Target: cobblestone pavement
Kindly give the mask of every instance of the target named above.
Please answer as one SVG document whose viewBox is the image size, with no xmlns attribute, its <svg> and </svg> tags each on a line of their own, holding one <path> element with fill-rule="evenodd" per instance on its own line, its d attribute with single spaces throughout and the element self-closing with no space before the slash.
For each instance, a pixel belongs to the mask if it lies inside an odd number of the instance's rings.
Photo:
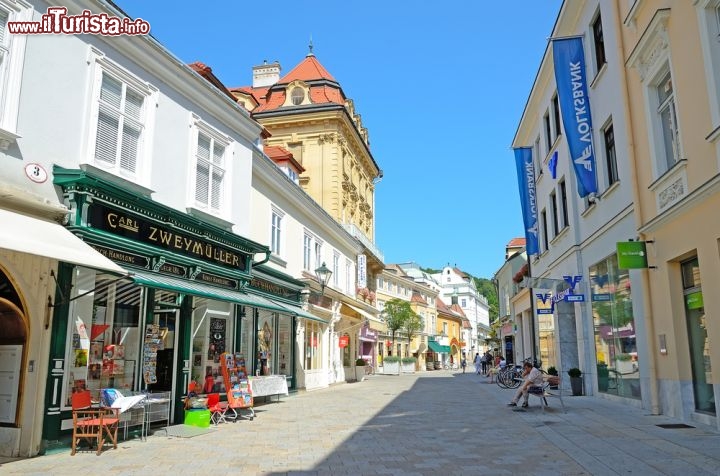
<svg viewBox="0 0 720 476">
<path fill-rule="evenodd" d="M 543 413 L 535 396 L 526 412 L 505 407 L 513 394 L 470 372 L 435 371 L 403 376 L 375 375 L 362 382 L 338 385 L 328 389 L 304 392 L 256 407 L 256 419 L 218 425 L 206 434 L 190 438 L 168 437 L 160 430 L 146 441 L 129 440 L 96 456 L 94 452 L 83 452 L 71 457 L 68 450 L 34 458 L 0 463 L 0 474 L 74 475 L 85 474 L 162 475 L 166 474 L 243 475 L 498 475 L 525 474 L 548 475 L 610 475 L 625 474 L 652 475 L 720 475 L 720 433 L 707 428 L 663 429 L 657 424 L 678 422 L 663 416 L 651 416 L 645 411 L 628 405 L 594 397 L 564 397 L 567 413 L 563 413 L 556 398 L 550 401 L 551 408 Z"/>
</svg>

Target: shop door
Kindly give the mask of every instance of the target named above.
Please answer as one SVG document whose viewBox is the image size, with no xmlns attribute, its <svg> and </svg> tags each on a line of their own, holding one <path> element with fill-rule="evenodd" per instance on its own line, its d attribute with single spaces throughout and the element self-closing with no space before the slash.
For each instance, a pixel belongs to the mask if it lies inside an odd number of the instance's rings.
<svg viewBox="0 0 720 476">
<path fill-rule="evenodd" d="M 156 375 L 156 382 L 148 384 L 148 390 L 152 392 L 172 392 L 175 386 L 175 363 L 177 359 L 177 339 L 176 326 L 179 310 L 175 309 L 168 309 L 164 310 L 156 310 L 153 314 L 153 324 L 159 325 L 160 333 L 160 346 L 157 351 L 155 375 Z"/>
<path fill-rule="evenodd" d="M 12 303 L 0 297 L 0 324 L 2 331 L 0 335 L 0 423 L 11 424 L 16 424 L 18 403 L 21 396 L 20 388 L 21 378 L 21 369 L 23 350 L 26 340 L 27 330 L 24 318 L 19 308 Z"/>
<path fill-rule="evenodd" d="M 513 337 L 505 337 L 505 346 L 504 344 L 505 352 L 505 359 L 508 364 L 514 363 L 514 344 Z"/>
</svg>

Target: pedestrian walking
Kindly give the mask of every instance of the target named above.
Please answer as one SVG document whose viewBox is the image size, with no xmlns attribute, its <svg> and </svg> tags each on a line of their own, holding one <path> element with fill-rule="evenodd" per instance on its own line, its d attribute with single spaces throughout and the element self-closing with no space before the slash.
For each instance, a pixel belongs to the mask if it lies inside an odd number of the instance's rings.
<svg viewBox="0 0 720 476">
<path fill-rule="evenodd" d="M 463 357 L 461 361 L 462 372 L 465 373 L 467 362 L 465 357 Z"/>
<path fill-rule="evenodd" d="M 482 359 L 479 354 L 480 353 L 476 353 L 473 361 L 475 368 L 475 372 L 476 374 L 480 374 L 481 369 L 482 365 Z"/>
</svg>

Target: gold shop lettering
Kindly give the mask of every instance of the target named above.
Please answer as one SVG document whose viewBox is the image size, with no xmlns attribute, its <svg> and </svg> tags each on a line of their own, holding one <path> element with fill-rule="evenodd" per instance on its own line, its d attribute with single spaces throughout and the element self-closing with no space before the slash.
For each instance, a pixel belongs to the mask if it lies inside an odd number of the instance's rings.
<svg viewBox="0 0 720 476">
<path fill-rule="evenodd" d="M 157 243 L 161 243 L 168 247 L 174 248 L 180 250 L 233 266 L 239 266 L 239 257 L 233 253 L 228 252 L 222 249 L 216 248 L 211 243 L 205 243 L 161 229 L 151 226 L 149 227 L 150 233 L 148 239 Z"/>
<path fill-rule="evenodd" d="M 139 229 L 138 223 L 135 219 L 127 217 L 122 216 L 115 213 L 109 213 L 107 216 L 108 225 L 114 229 L 120 228 L 137 233 Z"/>
</svg>

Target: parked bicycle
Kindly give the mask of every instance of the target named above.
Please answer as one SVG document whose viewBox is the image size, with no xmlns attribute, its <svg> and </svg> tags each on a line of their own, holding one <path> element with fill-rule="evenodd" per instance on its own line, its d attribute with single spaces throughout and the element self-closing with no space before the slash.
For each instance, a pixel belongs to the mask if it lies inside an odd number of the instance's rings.
<svg viewBox="0 0 720 476">
<path fill-rule="evenodd" d="M 452 362 L 454 363 L 445 363 L 442 367 L 446 370 L 458 370 L 459 368 L 459 364 L 456 362 Z"/>
<path fill-rule="evenodd" d="M 540 368 L 540 361 L 532 358 L 525 358 L 521 364 L 508 365 L 497 373 L 496 380 L 497 385 L 503 388 L 509 388 L 513 389 L 519 387 L 523 380 L 523 364 L 526 362 L 530 362 L 544 374 L 547 372 Z"/>
</svg>

